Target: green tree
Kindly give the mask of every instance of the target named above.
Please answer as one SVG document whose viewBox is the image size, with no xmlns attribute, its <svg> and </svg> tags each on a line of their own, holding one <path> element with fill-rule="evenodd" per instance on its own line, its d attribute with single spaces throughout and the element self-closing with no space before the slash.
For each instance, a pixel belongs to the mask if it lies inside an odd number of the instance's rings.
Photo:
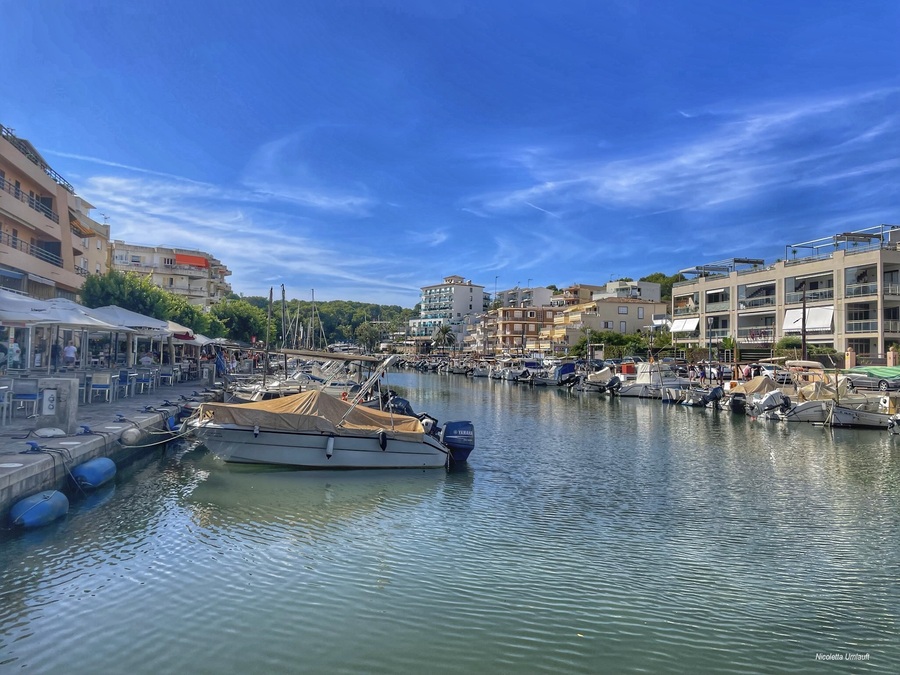
<svg viewBox="0 0 900 675">
<path fill-rule="evenodd" d="M 132 272 L 121 272 L 111 270 L 103 275 L 91 275 L 86 278 L 81 290 L 81 300 L 84 305 L 91 308 L 114 305 L 148 316 L 163 320 L 169 320 L 170 294 L 153 284 L 149 275 L 142 275 Z"/>
<path fill-rule="evenodd" d="M 669 276 L 662 272 L 656 272 L 641 278 L 639 281 L 643 281 L 660 284 L 661 301 L 669 303 L 672 297 L 672 288 L 675 283 L 686 280 L 686 278 L 683 274 L 679 273 Z"/>
<path fill-rule="evenodd" d="M 380 337 L 380 331 L 372 324 L 367 322 L 360 325 L 356 330 L 356 338 L 359 343 L 364 346 L 367 351 L 374 352 Z"/>
<path fill-rule="evenodd" d="M 432 335 L 432 339 L 437 347 L 445 349 L 454 345 L 456 340 L 456 337 L 451 326 L 445 324 L 437 328 Z"/>
<path fill-rule="evenodd" d="M 245 300 L 226 300 L 214 305 L 211 309 L 212 316 L 223 324 L 227 331 L 227 335 L 232 339 L 250 343 L 253 337 L 260 341 L 264 341 L 266 336 L 267 312 Z M 270 342 L 274 340 L 274 336 L 277 335 L 275 322 L 273 321 L 269 331 Z"/>
</svg>

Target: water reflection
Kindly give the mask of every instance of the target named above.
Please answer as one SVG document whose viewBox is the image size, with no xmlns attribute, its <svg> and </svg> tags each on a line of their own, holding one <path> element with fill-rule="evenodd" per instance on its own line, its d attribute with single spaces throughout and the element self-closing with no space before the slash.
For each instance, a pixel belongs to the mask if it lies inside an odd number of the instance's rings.
<svg viewBox="0 0 900 675">
<path fill-rule="evenodd" d="M 333 672 L 621 671 L 819 671 L 816 651 L 871 651 L 874 672 L 895 672 L 900 666 L 897 560 L 900 556 L 900 442 L 883 433 L 767 423 L 713 411 L 430 374 L 405 373 L 390 376 L 418 409 L 442 419 L 471 418 L 476 424 L 476 450 L 462 472 L 300 472 L 225 465 L 197 446 L 178 445 L 120 470 L 117 485 L 94 506 L 75 506 L 67 519 L 43 531 L 4 537 L 0 551 L 0 650 L 7 666 L 86 673 L 112 661 L 118 670 L 224 672 L 292 671 Z"/>
</svg>

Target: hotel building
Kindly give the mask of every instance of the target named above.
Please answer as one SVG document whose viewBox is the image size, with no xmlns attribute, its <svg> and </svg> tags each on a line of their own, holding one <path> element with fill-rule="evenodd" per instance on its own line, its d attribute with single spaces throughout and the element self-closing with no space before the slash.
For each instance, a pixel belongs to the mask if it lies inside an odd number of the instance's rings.
<svg viewBox="0 0 900 675">
<path fill-rule="evenodd" d="M 474 322 L 476 317 L 487 311 L 490 301 L 489 295 L 484 292 L 484 286 L 475 284 L 459 276 L 449 276 L 444 278 L 442 283 L 421 288 L 420 307 L 420 317 L 409 321 L 409 333 L 412 338 L 430 338 L 436 330 L 445 325 L 452 326 L 457 344 L 463 344 L 467 324 Z"/>
</svg>

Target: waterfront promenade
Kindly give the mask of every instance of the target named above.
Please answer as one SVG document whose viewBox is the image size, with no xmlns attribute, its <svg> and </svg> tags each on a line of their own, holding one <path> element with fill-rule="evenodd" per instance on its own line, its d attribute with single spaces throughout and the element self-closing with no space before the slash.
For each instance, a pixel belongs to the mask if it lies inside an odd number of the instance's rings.
<svg viewBox="0 0 900 675">
<path fill-rule="evenodd" d="M 194 393 L 204 390 L 202 383 L 195 380 L 151 389 L 146 393 L 117 398 L 109 402 L 97 399 L 87 404 L 79 403 L 76 415 L 78 434 L 70 436 L 44 437 L 36 435 L 36 420 L 26 414 L 30 409 L 13 409 L 10 417 L 0 424 L 0 518 L 5 522 L 10 507 L 20 499 L 43 490 L 65 488 L 69 472 L 75 466 L 95 457 L 107 456 L 116 461 L 122 461 L 135 453 L 148 451 L 147 446 L 163 439 L 162 431 L 170 414 L 177 413 L 177 403 L 194 397 Z M 44 450 L 38 450 L 28 443 L 36 443 Z M 168 400 L 173 406 L 164 406 Z"/>
</svg>

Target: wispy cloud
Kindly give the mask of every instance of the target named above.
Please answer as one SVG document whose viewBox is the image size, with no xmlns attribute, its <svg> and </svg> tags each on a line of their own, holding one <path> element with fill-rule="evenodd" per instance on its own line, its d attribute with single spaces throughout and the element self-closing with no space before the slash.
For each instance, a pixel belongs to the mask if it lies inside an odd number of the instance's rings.
<svg viewBox="0 0 900 675">
<path fill-rule="evenodd" d="M 706 116 L 705 131 L 689 140 L 674 138 L 667 148 L 648 155 L 621 156 L 612 160 L 587 158 L 566 161 L 560 156 L 546 157 L 543 162 L 535 162 L 535 153 L 513 150 L 509 157 L 528 157 L 521 165 L 530 169 L 534 183 L 512 191 L 485 194 L 473 199 L 468 208 L 475 213 L 495 214 L 515 212 L 527 207 L 568 214 L 585 203 L 655 213 L 679 210 L 704 211 L 747 200 L 759 199 L 775 189 L 823 185 L 853 177 L 886 175 L 898 168 L 895 156 L 888 148 L 896 146 L 899 129 L 887 100 L 899 98 L 897 90 L 881 90 L 858 95 L 817 100 L 784 102 L 747 109 L 723 110 Z"/>
</svg>

